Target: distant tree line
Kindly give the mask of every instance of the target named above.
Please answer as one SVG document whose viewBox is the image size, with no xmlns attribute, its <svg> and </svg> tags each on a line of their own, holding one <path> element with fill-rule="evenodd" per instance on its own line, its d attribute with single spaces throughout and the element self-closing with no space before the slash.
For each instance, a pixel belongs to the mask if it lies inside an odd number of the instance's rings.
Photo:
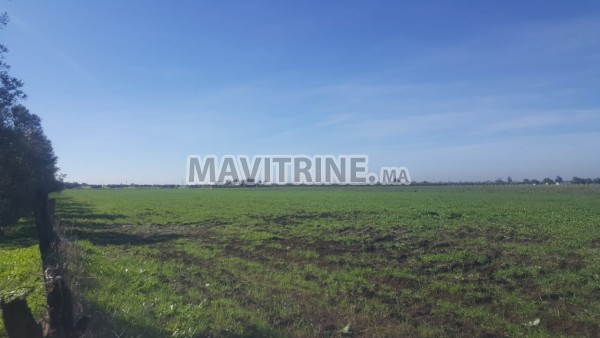
<svg viewBox="0 0 600 338">
<path fill-rule="evenodd" d="M 555 185 L 560 184 L 583 185 L 600 184 L 600 178 L 586 178 L 574 177 L 570 180 L 565 180 L 559 175 L 555 179 L 545 178 L 541 180 L 535 179 L 524 179 L 521 181 L 515 181 L 510 176 L 505 179 L 501 179 L 482 181 L 462 181 L 454 182 L 450 181 L 446 182 L 413 181 L 410 185 L 429 186 L 462 185 Z M 91 184 L 75 182 L 64 182 L 62 186 L 66 189 L 91 189 L 110 188 L 115 189 L 138 188 L 181 188 L 181 185 L 171 184 L 108 184 L 104 185 L 100 184 Z M 262 182 L 237 182 L 229 181 L 221 185 L 212 185 L 212 187 L 226 188 L 230 187 L 259 186 L 308 186 L 306 185 L 287 184 L 279 185 L 275 184 L 263 185 Z M 207 185 L 190 185 L 185 188 L 198 188 L 207 187 Z M 310 186 L 321 186 L 319 185 L 307 185 Z M 332 184 L 334 187 L 338 184 Z M 382 185 L 377 183 L 376 185 Z"/>
<path fill-rule="evenodd" d="M 176 188 L 181 187 L 181 185 L 171 184 L 133 184 L 135 183 L 127 184 L 91 184 L 75 182 L 63 182 L 62 185 L 64 189 L 88 189 L 111 188 L 117 189 L 134 188 Z"/>
<path fill-rule="evenodd" d="M 485 181 L 471 181 L 449 182 L 431 182 L 425 181 L 417 182 L 413 181 L 411 185 L 555 185 L 570 184 L 583 185 L 600 184 L 600 178 L 581 178 L 576 176 L 569 180 L 564 180 L 560 175 L 553 179 L 547 177 L 541 180 L 535 179 L 524 179 L 521 181 L 515 181 L 510 176 L 505 180 L 500 178 L 493 181 L 489 180 Z"/>
</svg>

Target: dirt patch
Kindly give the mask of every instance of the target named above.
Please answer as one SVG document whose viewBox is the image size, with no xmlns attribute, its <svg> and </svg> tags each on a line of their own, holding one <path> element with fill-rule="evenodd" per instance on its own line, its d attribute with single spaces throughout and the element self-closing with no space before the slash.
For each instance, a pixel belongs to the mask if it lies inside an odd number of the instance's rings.
<svg viewBox="0 0 600 338">
<path fill-rule="evenodd" d="M 356 211 L 344 212 L 295 212 L 283 215 L 265 216 L 259 217 L 265 224 L 274 224 L 286 226 L 293 225 L 297 225 L 307 222 L 305 221 L 324 220 L 348 220 L 360 218 L 364 218 L 370 215 L 376 215 L 380 213 L 372 211 L 366 211 L 354 210 Z"/>
</svg>

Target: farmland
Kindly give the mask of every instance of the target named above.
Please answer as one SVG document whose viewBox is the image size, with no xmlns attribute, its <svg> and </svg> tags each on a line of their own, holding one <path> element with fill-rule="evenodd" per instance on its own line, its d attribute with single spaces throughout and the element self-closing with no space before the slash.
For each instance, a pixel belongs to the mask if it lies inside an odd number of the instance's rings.
<svg viewBox="0 0 600 338">
<path fill-rule="evenodd" d="M 93 318 L 91 333 L 99 337 L 293 336 L 298 337 L 338 336 L 362 337 L 413 336 L 518 336 L 541 337 L 600 336 L 600 188 L 591 186 L 407 187 L 309 187 L 214 189 L 122 189 L 68 190 L 56 195 L 57 217 L 71 243 L 70 279 L 86 310 Z M 0 246 L 2 250 L 29 264 L 36 251 L 22 259 L 35 245 L 28 242 Z M 30 271 L 33 288 L 42 281 Z M 40 297 L 34 290 L 31 297 Z"/>
</svg>

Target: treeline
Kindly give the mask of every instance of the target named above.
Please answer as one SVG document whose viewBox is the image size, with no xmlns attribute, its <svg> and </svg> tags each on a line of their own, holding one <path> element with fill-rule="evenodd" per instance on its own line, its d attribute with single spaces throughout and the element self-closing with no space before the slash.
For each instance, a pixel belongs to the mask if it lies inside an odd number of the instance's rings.
<svg viewBox="0 0 600 338">
<path fill-rule="evenodd" d="M 47 312 L 42 321 L 36 322 L 27 301 L 27 293 L 19 290 L 0 290 L 0 307 L 6 335 L 10 338 L 32 337 L 37 338 L 78 337 L 82 336 L 90 319 L 86 316 L 75 322 L 72 293 L 67 283 L 66 264 L 60 248 L 61 238 L 54 228 L 53 213 L 54 203 L 48 199 L 49 193 L 60 190 L 62 180 L 56 165 L 57 160 L 51 143 L 44 133 L 40 118 L 35 114 L 30 112 L 21 102 L 27 98 L 23 90 L 23 82 L 9 74 L 10 67 L 5 60 L 5 54 L 8 50 L 4 44 L 0 43 L 0 237 L 3 237 L 3 227 L 14 226 L 22 217 L 33 216 L 35 220 L 35 225 L 41 260 L 40 272 L 43 271 L 44 286 Z M 8 14 L 0 12 L 0 30 L 8 23 Z"/>
<path fill-rule="evenodd" d="M 410 185 L 561 185 L 565 184 L 570 185 L 583 185 L 600 184 L 600 178 L 581 178 L 576 176 L 569 180 L 564 180 L 562 177 L 558 176 L 554 179 L 548 178 L 548 177 L 541 180 L 535 179 L 524 179 L 521 181 L 515 181 L 510 176 L 505 179 L 500 178 L 494 181 L 489 180 L 485 181 L 437 182 L 431 182 L 425 181 L 417 182 L 413 181 Z"/>
<path fill-rule="evenodd" d="M 16 224 L 21 217 L 33 215 L 35 203 L 43 201 L 50 192 L 60 190 L 60 179 L 58 175 L 57 160 L 50 141 L 45 135 L 41 124 L 41 120 L 36 114 L 32 113 L 21 103 L 27 97 L 22 88 L 23 82 L 9 74 L 10 67 L 5 60 L 5 55 L 8 50 L 4 44 L 0 43 L 0 235 L 2 227 Z M 8 15 L 0 12 L 0 30 L 8 23 Z"/>
<path fill-rule="evenodd" d="M 555 179 L 545 178 L 541 180 L 535 179 L 524 179 L 520 181 L 513 180 L 510 176 L 505 179 L 498 179 L 494 181 L 489 180 L 485 181 L 432 182 L 426 181 L 413 181 L 410 185 L 417 186 L 468 185 L 561 185 L 565 184 L 570 185 L 589 185 L 596 184 L 600 185 L 600 178 L 586 178 L 574 177 L 570 180 L 564 180 L 559 175 Z M 164 189 L 181 188 L 183 185 L 169 184 L 108 184 L 104 185 L 98 184 L 91 184 L 75 182 L 64 182 L 62 186 L 66 189 L 91 189 L 110 188 L 115 189 L 138 188 L 162 188 Z M 209 187 L 222 188 L 247 187 L 254 187 L 259 186 L 264 187 L 287 186 L 322 186 L 320 185 L 306 185 L 286 184 L 282 185 L 272 184 L 264 185 L 266 184 L 258 184 L 246 185 L 242 184 L 236 185 L 232 184 L 214 185 Z M 200 188 L 207 187 L 206 185 L 190 185 L 185 188 Z M 333 184 L 330 186 L 338 186 L 338 184 Z M 378 183 L 376 185 L 382 185 Z"/>
<path fill-rule="evenodd" d="M 182 185 L 170 184 L 108 184 L 104 185 L 98 184 L 91 184 L 75 182 L 63 182 L 63 189 L 89 189 L 112 188 L 118 189 L 131 188 L 178 188 Z"/>
</svg>

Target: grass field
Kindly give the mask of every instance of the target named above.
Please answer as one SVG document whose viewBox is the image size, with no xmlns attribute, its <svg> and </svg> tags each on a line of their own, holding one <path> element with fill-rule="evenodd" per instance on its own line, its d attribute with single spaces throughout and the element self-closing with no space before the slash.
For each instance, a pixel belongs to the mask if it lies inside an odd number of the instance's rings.
<svg viewBox="0 0 600 338">
<path fill-rule="evenodd" d="M 29 219 L 21 222 L 18 226 L 6 229 L 6 234 L 0 237 L 0 300 L 8 300 L 17 296 L 26 295 L 29 304 L 35 317 L 39 319 L 45 312 L 45 306 L 46 302 L 44 292 L 43 279 L 40 254 L 35 238 L 34 226 Z M 5 337 L 6 334 L 2 320 L 0 320 L 0 337 Z"/>
<path fill-rule="evenodd" d="M 98 337 L 292 336 L 297 337 L 343 336 L 369 337 L 412 336 L 466 336 L 589 337 L 600 336 L 600 188 L 580 186 L 490 187 L 298 187 L 294 188 L 67 190 L 57 195 L 57 215 L 78 250 L 71 267 L 76 286 L 95 321 L 91 331 Z M 17 261 L 22 250 L 32 250 L 31 242 L 0 249 L 14 251 Z"/>
</svg>

